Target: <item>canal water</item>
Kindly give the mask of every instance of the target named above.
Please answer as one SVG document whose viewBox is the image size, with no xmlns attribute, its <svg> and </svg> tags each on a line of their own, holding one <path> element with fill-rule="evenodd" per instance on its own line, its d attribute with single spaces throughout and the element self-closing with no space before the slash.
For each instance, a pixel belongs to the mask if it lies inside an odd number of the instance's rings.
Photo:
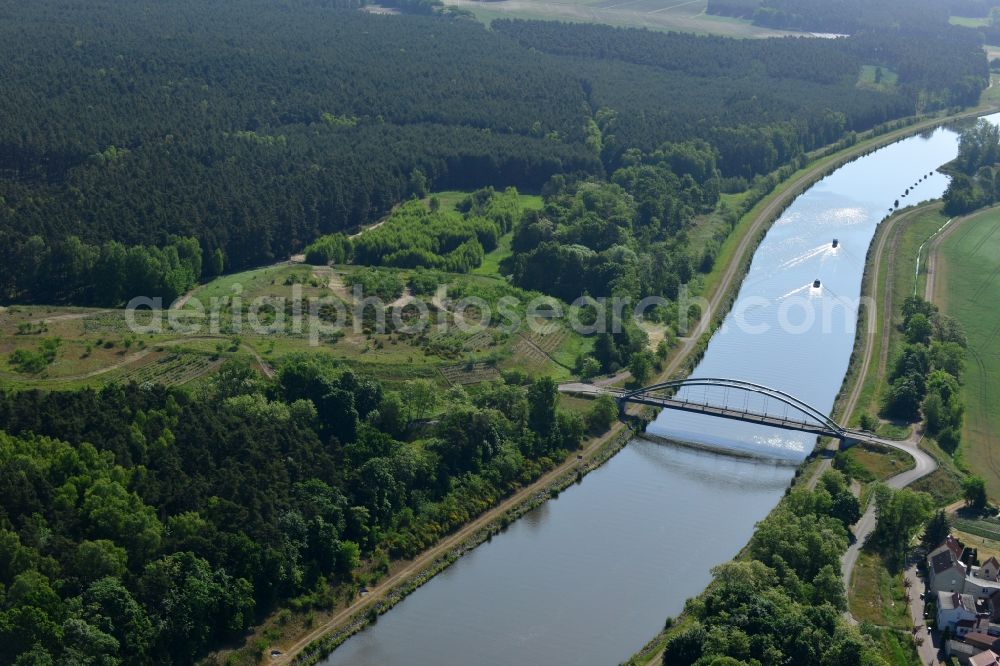
<svg viewBox="0 0 1000 666">
<path fill-rule="evenodd" d="M 424 665 L 617 664 L 635 652 L 710 581 L 710 568 L 732 558 L 748 541 L 755 525 L 775 506 L 792 478 L 794 467 L 773 461 L 800 462 L 816 440 L 764 427 L 665 411 L 649 429 L 654 433 L 748 455 L 740 457 L 684 446 L 635 440 L 602 467 L 464 557 L 332 653 L 324 664 L 362 666 Z M 902 206 L 941 196 L 948 180 L 934 170 L 957 155 L 957 133 L 941 129 L 895 143 L 838 169 L 795 200 L 768 233 L 756 253 L 734 309 L 712 341 L 694 376 L 744 379 L 786 391 L 829 413 L 844 376 L 854 341 L 857 304 L 866 254 L 876 226 L 898 197 Z M 774 405 L 755 404 L 747 397 L 692 390 L 690 398 L 776 410 Z"/>
</svg>

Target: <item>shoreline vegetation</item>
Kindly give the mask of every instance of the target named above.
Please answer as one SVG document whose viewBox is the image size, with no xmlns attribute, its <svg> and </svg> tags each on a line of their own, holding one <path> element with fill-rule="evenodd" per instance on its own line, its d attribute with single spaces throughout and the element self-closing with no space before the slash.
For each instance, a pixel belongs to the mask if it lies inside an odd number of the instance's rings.
<svg viewBox="0 0 1000 666">
<path fill-rule="evenodd" d="M 487 28 L 432 0 L 394 0 L 402 14 L 378 17 L 357 10 L 362 0 L 243 0 L 238 4 L 101 0 L 82 10 L 66 0 L 41 0 L 13 7 L 0 29 L 13 74 L 0 129 L 0 302 L 13 304 L 0 317 L 0 465 L 6 487 L 0 544 L 0 638 L 12 661 L 207 664 L 313 663 L 471 549 L 615 456 L 656 414 L 643 406 L 620 415 L 607 395 L 590 402 L 560 393 L 559 383 L 578 377 L 610 385 L 676 377 L 694 369 L 735 299 L 760 239 L 797 195 L 848 160 L 970 112 L 991 76 L 975 32 L 911 25 L 831 39 L 747 40 L 521 20 L 497 20 Z M 838 545 L 857 504 L 841 471 L 830 471 L 784 517 L 817 524 Z M 780 568 L 794 602 L 842 607 L 830 551 L 821 571 L 802 561 Z M 603 309 L 607 300 L 655 303 L 640 322 Z M 179 296 L 168 310 L 153 303 L 147 330 L 122 303 Z M 510 328 L 481 321 L 512 298 L 518 323 Z M 524 321 L 546 297 L 545 315 L 557 329 L 541 332 Z M 410 327 L 407 305 L 444 325 Z M 206 314 L 208 333 L 174 321 Z M 479 330 L 460 326 L 474 300 Z M 594 325 L 587 333 L 569 324 L 581 312 Z M 688 290 L 705 305 L 688 307 Z"/>
<path fill-rule="evenodd" d="M 867 136 L 848 146 L 836 149 L 837 145 L 816 151 L 808 163 L 785 178 L 744 214 L 720 250 L 715 270 L 707 277 L 705 284 L 706 292 L 718 288 L 721 274 L 750 233 L 756 238 L 738 254 L 740 268 L 738 279 L 729 281 L 724 292 L 726 307 L 717 310 L 710 326 L 698 336 L 697 352 L 690 348 L 686 354 L 681 350 L 671 356 L 666 370 L 659 375 L 659 379 L 677 378 L 681 366 L 684 374 L 691 371 L 700 360 L 709 340 L 724 317 L 737 293 L 755 250 L 771 225 L 797 196 L 844 164 L 904 138 L 955 121 L 988 113 L 997 107 L 979 107 L 955 114 L 926 118 L 914 117 L 907 122 L 895 121 L 884 133 Z M 318 638 L 326 646 L 323 654 L 313 653 L 308 646 L 302 650 L 302 654 L 310 654 L 310 661 L 293 662 L 315 664 L 349 637 L 378 617 L 367 616 L 365 603 L 352 616 L 351 633 L 337 640 L 335 645 L 329 646 L 325 638 Z M 630 436 L 624 426 L 617 426 L 608 434 L 615 437 L 626 437 L 623 447 Z M 801 470 L 811 464 L 819 452 L 818 448 L 807 457 L 796 477 L 796 482 L 801 476 Z M 340 636 L 338 629 L 329 628 L 335 635 Z M 541 498 L 547 497 L 547 491 L 541 490 Z M 283 663 L 287 656 L 283 654 L 278 663 Z M 437 569 L 436 573 L 444 569 L 445 565 Z M 699 329 L 704 324 L 699 320 Z M 901 127 L 893 126 L 903 122 Z"/>
<path fill-rule="evenodd" d="M 842 164 L 883 145 L 952 120 L 948 115 L 929 118 L 916 118 L 890 123 L 882 134 L 853 136 L 810 154 L 810 162 L 795 171 L 786 166 L 781 172 L 781 181 L 773 174 L 773 187 L 744 214 L 721 247 L 711 272 L 706 275 L 699 292 L 701 296 L 710 297 L 714 318 L 699 321 L 697 334 L 679 341 L 666 360 L 661 377 L 674 377 L 678 373 L 693 368 L 736 294 L 757 244 L 771 224 L 798 194 Z M 210 654 L 205 660 L 236 658 L 255 662 L 266 650 L 277 649 L 285 653 L 271 663 L 283 663 L 297 652 L 297 648 L 288 652 L 280 649 L 288 643 L 278 637 L 294 627 L 294 636 L 310 635 L 318 625 L 323 626 L 320 613 L 311 611 L 293 615 L 285 612 L 291 606 L 279 604 L 263 623 L 257 624 L 253 633 L 237 651 L 244 657 L 238 657 L 229 649 Z M 562 488 L 550 485 L 561 474 L 576 479 L 578 464 L 572 453 L 568 459 L 543 475 L 546 483 L 536 483 L 521 487 L 514 495 L 530 495 L 538 503 Z M 366 610 L 388 590 L 380 590 L 376 583 L 363 598 L 350 597 L 354 600 L 338 613 L 353 616 L 360 612 L 363 623 L 378 616 L 369 617 Z M 268 356 L 268 349 L 255 350 L 251 340 L 232 340 L 232 349 L 249 349 L 268 377 L 268 364 L 260 355 Z M 603 450 L 604 442 L 614 439 L 619 447 L 625 445 L 632 434 L 618 424 L 601 444 L 590 443 L 594 448 Z M 152 341 L 143 349 L 144 340 L 134 341 L 140 349 L 117 363 L 139 355 L 156 353 L 161 343 Z M 219 340 L 190 341 L 191 348 L 204 346 L 207 354 L 218 354 Z M 486 510 L 498 512 L 496 526 L 503 523 L 502 514 L 514 508 L 514 504 L 505 500 Z M 283 262 L 278 266 L 259 270 L 266 281 L 268 271 L 279 271 L 281 279 L 292 267 Z M 94 311 L 66 308 L 66 317 L 81 318 Z M 436 573 L 446 566 L 434 556 L 429 567 Z M 44 319 L 42 324 L 32 323 L 31 335 L 37 335 L 45 328 Z M 117 359 L 124 353 L 115 348 L 110 351 L 96 350 Z M 448 539 L 464 532 L 470 522 L 452 531 Z M 398 592 L 414 590 L 413 583 L 403 583 Z M 215 281 L 222 285 L 227 285 L 233 276 L 225 276 Z M 326 286 L 306 285 L 311 290 L 325 290 Z M 298 630 L 299 623 L 311 624 L 308 629 Z M 355 631 L 363 625 L 354 624 L 356 618 L 350 622 Z M 456 547 L 450 540 L 445 552 Z M 959 115 L 975 115 L 978 111 L 968 111 Z M 410 581 L 415 572 L 407 572 L 406 579 Z M 420 584 L 431 578 L 425 573 Z M 216 284 L 209 284 L 206 289 L 216 289 Z M 53 323 L 64 315 L 52 316 Z M 434 546 L 416 558 L 435 550 Z M 652 418 L 643 410 L 646 419 Z"/>
<path fill-rule="evenodd" d="M 872 315 L 864 308 L 858 323 L 855 345 L 842 386 L 834 405 L 834 413 L 847 421 L 852 416 L 851 412 L 844 413 L 845 401 L 858 382 L 865 382 L 867 375 L 858 376 L 859 355 L 864 349 L 868 318 Z M 631 666 L 643 666 L 657 663 L 667 641 L 684 624 L 683 616 L 673 620 L 662 632 L 652 639 L 627 662 Z M 931 128 L 968 118 L 986 115 L 998 111 L 996 101 L 989 103 L 982 103 L 974 109 L 928 123 L 928 127 L 911 126 L 909 135 Z M 816 477 L 826 466 L 818 455 L 823 449 L 818 445 L 813 453 L 801 464 L 792 483 L 792 488 L 798 487 L 802 479 Z M 892 229 L 880 224 L 869 250 L 862 286 L 862 294 L 869 294 L 878 286 L 871 284 L 872 250 L 880 240 L 880 235 L 887 233 Z M 929 204 L 923 205 L 898 212 L 894 217 L 911 215 Z M 932 447 L 931 452 L 939 462 L 948 458 Z M 746 547 L 733 559 L 738 560 L 744 557 L 746 553 Z M 819 176 L 812 183 L 818 182 L 824 176 Z M 881 326 L 889 326 L 889 322 L 881 322 Z M 888 140 L 877 148 L 892 142 Z M 841 165 L 850 160 L 843 160 L 837 166 Z M 880 275 L 879 285 L 885 277 Z M 859 151 L 857 156 L 868 153 L 864 152 Z"/>
</svg>

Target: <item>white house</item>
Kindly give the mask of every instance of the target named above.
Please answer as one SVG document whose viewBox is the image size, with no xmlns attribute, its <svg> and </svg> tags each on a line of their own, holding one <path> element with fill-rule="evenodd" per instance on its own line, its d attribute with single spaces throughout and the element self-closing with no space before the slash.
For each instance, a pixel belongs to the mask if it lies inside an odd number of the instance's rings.
<svg viewBox="0 0 1000 666">
<path fill-rule="evenodd" d="M 940 591 L 937 595 L 937 611 L 936 622 L 938 630 L 950 629 L 954 634 L 961 636 L 976 629 L 978 620 L 982 618 L 988 620 L 990 615 L 988 599 L 977 599 L 970 594 L 962 594 L 955 592 Z"/>
</svg>

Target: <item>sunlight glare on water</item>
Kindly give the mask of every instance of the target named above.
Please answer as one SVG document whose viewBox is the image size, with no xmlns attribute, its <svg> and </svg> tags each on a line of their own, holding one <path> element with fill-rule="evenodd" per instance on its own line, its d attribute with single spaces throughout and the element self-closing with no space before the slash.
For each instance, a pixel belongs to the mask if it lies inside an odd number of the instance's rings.
<svg viewBox="0 0 1000 666">
<path fill-rule="evenodd" d="M 900 194 L 910 187 L 909 204 L 942 196 L 949 179 L 935 170 L 957 155 L 956 132 L 940 128 L 929 134 L 912 137 L 845 165 L 798 197 L 774 224 L 756 252 L 734 307 L 710 342 L 705 356 L 691 376 L 739 379 L 778 389 L 801 399 L 824 413 L 829 413 L 841 385 L 854 343 L 858 305 L 865 259 L 874 231 Z M 815 436 L 692 414 L 663 411 L 648 431 L 663 437 L 768 457 L 801 458 L 814 447 Z M 775 416 L 806 420 L 802 413 L 771 400 L 730 393 L 726 396 L 707 397 L 715 404 L 741 407 Z M 682 389 L 677 397 L 694 401 L 705 398 L 698 388 Z M 832 248 L 833 238 L 838 239 L 838 248 Z M 740 301 L 753 304 L 741 309 Z M 912 183 L 924 178 L 914 190 Z"/>
<path fill-rule="evenodd" d="M 710 581 L 710 568 L 733 557 L 748 541 L 755 525 L 775 506 L 794 474 L 793 467 L 637 439 L 601 467 L 458 561 L 335 651 L 324 663 L 333 666 L 393 666 L 411 664 L 505 666 L 515 664 L 605 666 L 626 660 Z M 695 375 L 744 379 L 783 389 L 828 412 L 839 389 L 854 341 L 855 312 L 842 303 L 858 296 L 865 258 L 874 229 L 900 192 L 957 154 L 956 134 L 941 130 L 900 142 L 847 165 L 811 188 L 788 209 L 757 251 L 739 297 L 758 296 L 762 304 L 743 313 L 748 324 L 775 325 L 782 304 L 798 300 L 838 306 L 830 333 L 812 325 L 799 334 L 746 335 L 730 324 L 714 336 Z M 664 412 L 650 429 L 661 434 L 770 457 L 800 460 L 813 445 L 809 437 L 687 414 Z M 911 201 L 940 196 L 948 179 L 938 173 L 921 183 Z M 706 400 L 737 399 L 705 389 Z M 812 290 L 814 279 L 822 279 L 822 287 Z M 841 244 L 834 252 L 832 238 Z"/>
</svg>

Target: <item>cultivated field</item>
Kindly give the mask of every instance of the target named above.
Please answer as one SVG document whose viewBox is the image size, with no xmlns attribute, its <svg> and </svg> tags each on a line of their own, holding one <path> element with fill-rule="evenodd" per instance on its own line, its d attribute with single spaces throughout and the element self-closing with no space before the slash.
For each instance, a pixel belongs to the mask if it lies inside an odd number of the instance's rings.
<svg viewBox="0 0 1000 666">
<path fill-rule="evenodd" d="M 990 19 L 987 17 L 972 17 L 952 16 L 948 19 L 951 24 L 965 27 L 974 28 L 982 27 L 990 25 Z"/>
<path fill-rule="evenodd" d="M 969 350 L 963 388 L 967 411 L 964 424 L 962 449 L 966 462 L 984 476 L 990 496 L 1000 497 L 1000 411 L 997 406 L 1000 395 L 1000 312 L 996 305 L 1000 296 L 1000 210 L 993 209 L 980 214 L 964 222 L 942 242 L 938 255 L 938 264 L 934 298 L 944 312 L 958 319 L 967 334 Z"/>
<path fill-rule="evenodd" d="M 517 18 L 599 23 L 625 27 L 640 27 L 654 30 L 675 31 L 722 35 L 733 37 L 756 38 L 801 34 L 758 27 L 747 21 L 706 14 L 707 0 L 500 0 L 491 2 L 478 0 L 444 0 L 445 4 L 472 11 L 480 21 L 487 23 L 498 18 Z"/>
</svg>

